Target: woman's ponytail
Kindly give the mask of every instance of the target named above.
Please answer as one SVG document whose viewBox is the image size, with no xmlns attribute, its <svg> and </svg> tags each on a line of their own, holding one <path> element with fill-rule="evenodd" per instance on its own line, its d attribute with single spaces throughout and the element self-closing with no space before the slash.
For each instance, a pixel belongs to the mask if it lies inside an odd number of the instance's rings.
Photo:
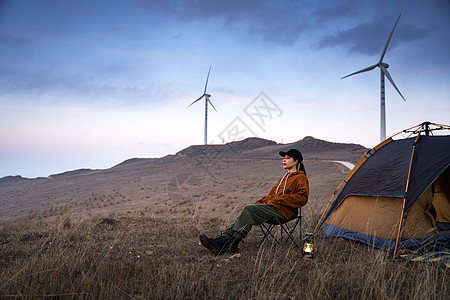
<svg viewBox="0 0 450 300">
<path fill-rule="evenodd" d="M 306 176 L 306 171 L 303 163 L 302 162 L 298 162 L 297 165 L 297 171 L 303 171 L 305 174 Z"/>
</svg>

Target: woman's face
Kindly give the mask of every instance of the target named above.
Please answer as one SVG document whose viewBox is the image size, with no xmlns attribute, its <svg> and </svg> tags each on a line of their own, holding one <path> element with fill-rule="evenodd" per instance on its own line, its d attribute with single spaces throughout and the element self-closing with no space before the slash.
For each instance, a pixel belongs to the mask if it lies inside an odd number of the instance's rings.
<svg viewBox="0 0 450 300">
<path fill-rule="evenodd" d="M 283 168 L 289 170 L 295 167 L 298 161 L 291 157 L 287 155 L 286 154 L 283 160 Z"/>
</svg>

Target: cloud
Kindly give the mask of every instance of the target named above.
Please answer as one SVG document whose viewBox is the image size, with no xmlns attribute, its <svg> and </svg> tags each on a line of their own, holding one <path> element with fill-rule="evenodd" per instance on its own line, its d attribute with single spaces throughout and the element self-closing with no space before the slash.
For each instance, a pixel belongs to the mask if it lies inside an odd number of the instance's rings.
<svg viewBox="0 0 450 300">
<path fill-rule="evenodd" d="M 17 35 L 15 34 L 2 31 L 0 31 L 0 45 L 14 45 L 25 44 L 29 42 L 31 40 L 30 39 L 24 36 Z"/>
<path fill-rule="evenodd" d="M 337 20 L 341 20 L 359 16 L 358 15 L 358 11 L 359 13 L 363 7 L 363 1 L 357 0 L 349 0 L 345 1 L 333 1 L 328 3 L 324 5 L 319 6 L 315 12 L 318 24 L 323 23 L 329 23 Z"/>
<path fill-rule="evenodd" d="M 158 12 L 182 22 L 221 22 L 224 29 L 228 30 L 249 41 L 253 39 L 273 44 L 289 46 L 299 43 L 312 43 L 312 49 L 317 50 L 333 47 L 342 47 L 348 49 L 349 54 L 379 55 L 391 31 L 398 13 L 404 13 L 397 27 L 389 48 L 391 50 L 400 45 L 421 40 L 433 36 L 445 37 L 448 33 L 444 28 L 450 26 L 448 19 L 450 8 L 449 2 L 444 0 L 428 2 L 418 0 L 400 1 L 391 2 L 386 0 L 374 1 L 347 0 L 343 1 L 292 1 L 258 0 L 242 1 L 237 0 L 223 1 L 202 0 L 192 1 L 152 1 L 136 0 L 143 6 L 153 12 Z"/>
<path fill-rule="evenodd" d="M 357 9 L 347 14 L 335 28 L 329 27 L 329 32 L 313 44 L 313 49 L 319 50 L 332 47 L 341 47 L 348 50 L 349 54 L 380 55 L 399 13 L 403 13 L 393 35 L 389 48 L 391 50 L 403 44 L 411 44 L 420 41 L 427 40 L 429 44 L 437 40 L 445 44 L 450 44 L 448 38 L 450 22 L 448 16 L 450 12 L 450 1 L 422 1 L 418 0 L 402 1 L 391 1 L 382 0 L 378 1 L 358 1 Z M 343 3 L 341 7 L 337 6 L 334 10 L 324 7 L 320 13 L 324 16 L 338 17 L 345 9 L 352 9 Z M 432 53 L 438 49 L 430 49 Z"/>
<path fill-rule="evenodd" d="M 347 48 L 350 54 L 376 55 L 380 55 L 392 29 L 394 23 L 391 24 L 380 19 L 376 19 L 365 23 L 360 24 L 348 29 L 340 31 L 337 33 L 326 36 L 312 47 L 316 49 L 339 46 Z M 428 35 L 432 28 L 420 28 L 414 25 L 408 24 L 398 24 L 388 48 L 391 50 L 403 43 L 406 43 L 422 39 Z"/>
<path fill-rule="evenodd" d="M 306 21 L 307 12 L 310 8 L 309 1 L 298 2 L 286 1 L 274 1 L 268 0 L 260 1 L 256 0 L 244 1 L 235 0 L 225 1 L 210 1 L 206 0 L 202 1 L 148 1 L 138 0 L 140 5 L 153 12 L 159 12 L 182 22 L 203 22 L 207 21 L 218 22 L 222 22 L 223 27 L 231 31 L 236 32 L 247 38 L 255 38 L 284 45 L 292 45 L 298 40 L 302 32 L 310 26 Z"/>
<path fill-rule="evenodd" d="M 20 102 L 39 102 L 49 104 L 66 103 L 66 102 L 82 104 L 97 104 L 110 106 L 138 104 L 146 102 L 155 97 L 162 97 L 160 90 L 152 85 L 143 85 L 124 83 L 119 82 L 113 79 L 111 80 L 103 78 L 97 79 L 76 74 L 69 74 L 58 70 L 53 72 L 47 69 L 43 70 L 29 70 L 27 72 L 20 68 L 0 68 L 0 73 L 8 74 L 0 83 L 0 102 L 10 98 Z"/>
<path fill-rule="evenodd" d="M 222 27 L 248 40 L 254 39 L 276 44 L 289 46 L 301 42 L 308 42 L 303 37 L 309 38 L 315 41 L 312 47 L 318 50 L 330 47 L 342 46 L 349 49 L 349 53 L 357 53 L 367 55 L 378 54 L 382 49 L 395 21 L 398 12 L 405 12 L 397 28 L 390 47 L 394 48 L 403 43 L 419 40 L 429 35 L 441 34 L 437 28 L 448 24 L 445 15 L 449 10 L 450 6 L 443 1 L 427 4 L 417 0 L 392 2 L 385 0 L 375 2 L 355 0 L 337 1 L 292 1 L 258 0 L 242 1 L 237 0 L 223 1 L 202 0 L 192 1 L 154 1 L 136 0 L 140 5 L 148 10 L 182 22 L 207 22 L 222 23 Z"/>
</svg>

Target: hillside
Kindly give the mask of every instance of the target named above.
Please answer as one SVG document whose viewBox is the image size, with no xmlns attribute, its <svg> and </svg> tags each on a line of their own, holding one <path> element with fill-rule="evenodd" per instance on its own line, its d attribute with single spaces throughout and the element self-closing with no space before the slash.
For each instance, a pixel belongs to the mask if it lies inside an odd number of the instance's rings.
<svg viewBox="0 0 450 300">
<path fill-rule="evenodd" d="M 252 158 L 267 159 L 278 158 L 276 154 L 280 151 L 292 148 L 297 148 L 301 151 L 305 159 L 345 159 L 356 163 L 362 155 L 367 149 L 360 145 L 354 144 L 335 143 L 313 138 L 309 136 L 301 140 L 293 143 L 283 144 L 277 144 L 276 142 L 258 138 L 248 138 L 244 140 L 230 143 L 223 145 L 200 145 L 192 146 L 178 152 L 175 156 L 188 157 L 200 157 L 214 154 L 215 153 L 234 158 Z M 336 152 L 336 158 L 333 158 L 333 152 Z"/>
<path fill-rule="evenodd" d="M 52 220 L 67 212 L 80 213 L 90 216 L 103 215 L 123 215 L 141 213 L 162 214 L 180 212 L 191 214 L 213 214 L 226 211 L 231 212 L 238 207 L 264 195 L 275 181 L 283 172 L 279 151 L 296 147 L 302 151 L 311 184 L 311 199 L 322 202 L 331 195 L 332 191 L 349 170 L 331 161 L 338 160 L 356 163 L 367 149 L 359 145 L 334 143 L 307 137 L 297 142 L 288 144 L 281 144 L 258 138 L 250 138 L 240 141 L 222 145 L 206 145 L 192 146 L 162 158 L 132 158 L 105 170 L 80 169 L 52 175 L 47 178 L 27 179 L 17 176 L 9 176 L 0 179 L 0 222 L 27 220 Z"/>
<path fill-rule="evenodd" d="M 276 250 L 266 243 L 257 248 L 263 234 L 257 227 L 239 245 L 240 256 L 215 256 L 199 244 L 198 236 L 202 233 L 216 235 L 237 216 L 242 206 L 266 194 L 276 179 L 284 173 L 278 151 L 298 146 L 305 156 L 305 165 L 310 183 L 310 199 L 302 209 L 302 221 L 293 234 L 298 243 L 306 233 L 313 230 L 330 196 L 349 170 L 333 160 L 347 160 L 355 163 L 366 149 L 357 145 L 330 143 L 309 137 L 297 142 L 285 145 L 259 139 L 251 139 L 225 145 L 191 146 L 173 155 L 157 159 L 132 158 L 106 170 L 76 170 L 53 175 L 48 178 L 30 179 L 10 176 L 0 179 L 0 268 L 2 287 L 0 291 L 0 298 L 21 298 L 168 299 L 429 299 L 449 299 L 449 272 L 445 265 L 434 262 L 414 263 L 400 258 L 393 261 L 389 253 L 364 244 L 327 237 L 320 231 L 315 234 L 314 259 L 302 259 L 302 250 L 289 241 Z"/>
</svg>

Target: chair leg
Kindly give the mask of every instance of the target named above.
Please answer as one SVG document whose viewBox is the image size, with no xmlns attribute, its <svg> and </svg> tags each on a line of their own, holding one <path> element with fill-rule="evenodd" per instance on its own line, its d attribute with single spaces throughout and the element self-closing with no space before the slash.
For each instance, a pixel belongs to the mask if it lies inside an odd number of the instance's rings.
<svg viewBox="0 0 450 300">
<path fill-rule="evenodd" d="M 260 227 L 264 235 L 257 247 L 259 248 L 264 243 L 262 242 L 267 241 L 273 249 L 272 244 L 270 240 L 271 237 L 277 245 L 277 250 L 286 240 L 290 239 L 296 247 L 302 248 L 296 240 L 295 241 L 294 233 L 298 225 L 299 227 L 299 242 L 302 238 L 301 231 L 301 215 L 295 221 L 293 225 L 289 227 L 288 222 L 281 223 L 278 219 L 273 219 L 278 224 L 271 224 L 267 226 L 265 224 L 261 224 Z M 277 239 L 272 232 L 275 226 L 280 226 L 280 240 Z"/>
<path fill-rule="evenodd" d="M 268 226 L 261 224 L 260 227 L 264 235 L 261 241 L 258 245 L 257 247 L 259 248 L 263 243 L 265 241 L 267 241 L 272 248 L 272 244 L 270 240 L 270 236 L 278 245 L 280 243 L 276 237 L 272 234 L 272 230 L 274 229 L 276 225 L 271 224 Z M 282 223 L 278 224 L 281 225 L 281 224 Z"/>
<path fill-rule="evenodd" d="M 267 242 L 271 244 L 269 239 L 267 238 L 270 233 L 271 235 L 272 225 L 269 225 L 269 227 L 267 227 L 263 224 L 260 225 L 261 231 L 262 231 L 264 235 L 257 247 L 258 248 L 262 245 L 265 240 L 267 240 Z"/>
<path fill-rule="evenodd" d="M 298 225 L 300 225 L 300 238 L 301 236 L 301 223 L 300 218 L 296 220 L 294 224 L 290 227 L 286 224 L 280 224 L 280 229 L 283 234 L 283 232 L 287 235 L 279 242 L 278 249 L 286 240 L 290 239 L 296 246 L 300 248 L 300 246 L 295 239 L 293 235 L 294 232 Z"/>
<path fill-rule="evenodd" d="M 284 231 L 286 235 L 285 238 L 282 239 L 278 246 L 278 249 L 286 240 L 290 239 L 298 248 L 299 246 L 295 240 L 295 239 L 292 234 L 296 228 L 297 224 L 296 222 L 291 228 L 285 224 L 280 227 L 280 229 L 282 232 Z"/>
</svg>

